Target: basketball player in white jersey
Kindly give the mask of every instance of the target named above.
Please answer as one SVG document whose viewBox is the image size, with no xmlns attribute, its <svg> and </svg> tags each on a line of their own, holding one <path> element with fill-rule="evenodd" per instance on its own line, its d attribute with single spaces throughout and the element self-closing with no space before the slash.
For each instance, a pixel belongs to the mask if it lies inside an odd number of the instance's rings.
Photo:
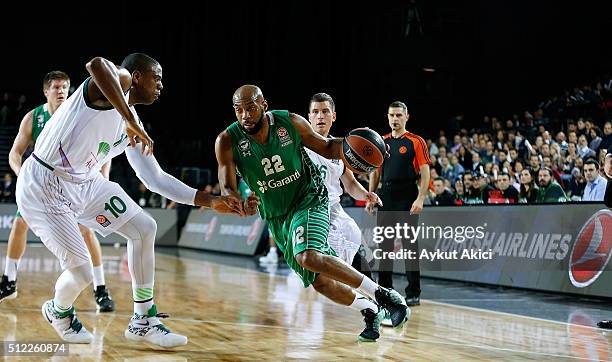
<svg viewBox="0 0 612 362">
<path fill-rule="evenodd" d="M 356 180 L 352 171 L 344 167 L 343 161 L 326 159 L 310 149 L 305 148 L 314 164 L 318 167 L 324 177 L 326 186 L 328 190 L 330 214 L 330 229 L 328 240 L 330 245 L 342 259 L 364 274 L 371 278 L 371 271 L 366 260 L 362 258 L 359 252 L 361 245 L 361 230 L 354 220 L 345 212 L 340 203 L 340 197 L 343 193 L 342 184 L 351 197 L 357 200 L 365 200 L 372 203 L 377 203 L 382 206 L 382 202 L 376 193 L 368 191 Z M 335 104 L 332 97 L 325 93 L 316 93 L 310 100 L 308 117 L 313 129 L 324 137 L 328 137 L 333 123 L 336 119 Z M 380 324 L 391 325 L 388 313 Z M 367 298 L 359 294 L 358 298 Z"/>
<path fill-rule="evenodd" d="M 345 212 L 340 204 L 340 198 L 343 193 L 341 183 L 349 194 L 356 200 L 364 200 L 374 203 L 383 204 L 375 192 L 368 192 L 355 178 L 353 173 L 339 160 L 333 160 L 327 159 L 310 150 L 306 149 L 311 159 L 319 169 L 324 177 L 329 196 L 330 218 L 330 233 L 328 239 L 330 246 L 337 252 L 339 257 L 351 265 L 361 245 L 361 231 L 355 221 Z M 312 96 L 309 106 L 309 120 L 314 130 L 324 137 L 328 137 L 333 123 L 336 119 L 335 104 L 331 96 L 325 93 L 318 93 Z M 352 265 L 363 273 L 362 266 Z M 369 267 L 364 271 L 369 274 Z"/>
<path fill-rule="evenodd" d="M 92 336 L 77 319 L 73 304 L 80 293 L 92 280 L 89 264 L 89 255 L 78 227 L 79 223 L 94 229 L 103 236 L 115 232 L 128 239 L 128 263 L 132 281 L 134 313 L 124 334 L 130 340 L 150 343 L 165 347 L 172 347 L 187 344 L 187 337 L 170 332 L 158 319 L 168 315 L 158 314 L 153 299 L 155 261 L 154 248 L 156 221 L 133 201 L 119 185 L 104 178 L 99 171 L 101 166 L 114 157 L 124 152 L 140 180 L 152 191 L 180 203 L 210 207 L 219 212 L 232 212 L 244 215 L 244 206 L 236 197 L 215 197 L 187 186 L 162 170 L 153 155 L 153 142 L 144 129 L 133 106 L 137 104 L 152 104 L 159 96 L 162 89 L 162 68 L 158 62 L 145 54 L 135 53 L 126 57 L 120 68 L 104 58 L 96 57 L 85 66 L 90 75 L 53 115 L 39 137 L 32 155 L 23 164 L 17 184 L 17 203 L 22 216 L 34 232 L 60 261 L 63 271 L 56 282 L 54 298 L 45 302 L 42 307 L 42 314 L 63 340 L 74 343 L 91 343 Z"/>
<path fill-rule="evenodd" d="M 53 71 L 46 74 L 43 80 L 43 91 L 47 102 L 37 107 L 26 114 L 21 122 L 18 133 L 9 154 L 9 164 L 14 173 L 18 176 L 22 165 L 22 157 L 29 147 L 34 145 L 38 137 L 51 117 L 62 103 L 67 99 L 70 85 L 70 78 L 66 73 L 59 71 Z M 17 298 L 17 271 L 20 260 L 24 254 L 26 246 L 28 226 L 17 210 L 9 237 L 6 257 L 5 272 L 0 281 L 0 303 L 5 300 Z M 109 312 L 114 311 L 115 305 L 105 284 L 101 250 L 99 242 L 92 230 L 86 227 L 79 225 L 82 234 L 91 256 L 93 271 L 94 298 L 96 302 L 97 308 L 100 312 Z M 101 167 L 102 174 L 108 179 L 110 170 L 110 161 Z"/>
</svg>

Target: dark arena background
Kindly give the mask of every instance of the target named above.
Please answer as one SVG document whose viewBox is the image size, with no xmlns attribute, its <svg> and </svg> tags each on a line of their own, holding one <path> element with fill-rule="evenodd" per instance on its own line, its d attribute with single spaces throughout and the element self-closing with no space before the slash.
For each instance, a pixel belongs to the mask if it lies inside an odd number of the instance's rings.
<svg viewBox="0 0 612 362">
<path fill-rule="evenodd" d="M 441 1 L 317 2 L 296 0 L 180 3 L 20 4 L 1 4 L 0 77 L 0 269 L 0 351 L 6 360 L 434 360 L 612 360 L 612 233 L 611 188 L 607 184 L 612 176 L 612 16 L 605 2 L 501 1 Z M 329 134 L 341 138 L 354 128 L 367 127 L 386 137 L 390 155 L 375 173 L 347 179 L 342 162 L 310 154 L 318 171 L 309 170 L 304 155 L 294 154 L 300 166 L 291 176 L 260 143 L 241 126 L 240 146 L 234 142 L 233 158 L 264 155 L 254 163 L 265 168 L 242 175 L 238 196 L 258 195 L 261 209 L 276 203 L 281 218 L 294 221 L 282 232 L 257 214 L 242 217 L 175 202 L 161 189 L 150 191 L 122 153 L 112 161 L 110 176 L 135 203 L 103 200 L 95 223 L 102 225 L 122 210 L 141 207 L 155 220 L 155 286 L 141 287 L 131 273 L 133 242 L 118 234 L 98 235 L 102 256 L 92 255 L 93 279 L 74 302 L 81 324 L 93 335 L 87 344 L 67 343 L 40 313 L 41 307 L 50 297 L 57 304 L 63 266 L 36 232 L 23 230 L 33 221 L 28 200 L 18 195 L 27 176 L 8 162 L 19 141 L 29 111 L 45 103 L 42 80 L 49 71 L 61 70 L 71 76 L 70 95 L 90 76 L 85 64 L 99 56 L 119 65 L 130 53 L 146 53 L 163 68 L 163 90 L 154 104 L 134 106 L 155 146 L 154 155 L 163 170 L 212 199 L 228 193 L 219 177 L 214 140 L 237 119 L 232 96 L 245 83 L 259 86 L 270 110 L 288 110 L 312 121 L 314 132 L 321 130 L 312 105 L 330 105 L 328 100 L 309 102 L 315 92 L 332 96 L 337 116 Z M 171 315 L 161 321 L 173 332 L 190 338 L 186 345 L 167 348 L 149 338 L 143 344 L 125 337 L 138 293 L 150 287 L 158 310 Z M 336 206 L 347 211 L 336 220 L 332 197 L 334 186 L 328 186 L 331 208 L 321 220 L 309 213 L 309 222 L 296 228 L 301 202 L 316 194 L 319 170 L 328 179 L 344 174 Z M 299 256 L 301 226 L 311 253 L 311 230 L 321 227 L 338 258 L 354 236 L 342 232 L 353 225 L 359 229 L 356 256 L 345 263 L 318 250 L 312 265 Z M 398 328 L 379 325 L 390 303 L 371 293 L 368 282 L 394 288 L 408 306 L 407 321 Z M 262 119 L 283 144 L 299 131 L 269 122 L 269 116 Z M 16 159 L 25 161 L 52 132 L 45 132 L 34 147 L 30 133 Z M 320 272 L 308 289 L 291 267 Z M 357 308 L 348 289 L 362 293 L 373 308 Z M 80 211 L 67 199 L 68 217 L 82 223 Z M 304 194 L 293 192 L 293 181 L 311 185 Z M 50 240 L 70 231 L 56 223 Z M 385 206 L 371 206 L 372 191 L 379 196 Z M 63 121 L 61 116 L 50 117 L 49 128 Z M 331 293 L 324 279 L 344 290 Z M 376 338 L 363 338 L 364 325 Z M 149 328 L 163 339 L 165 330 Z M 25 255 L 17 255 L 27 240 Z M 95 196 L 82 207 L 92 207 Z M 86 247 L 78 234 L 79 249 Z"/>
</svg>

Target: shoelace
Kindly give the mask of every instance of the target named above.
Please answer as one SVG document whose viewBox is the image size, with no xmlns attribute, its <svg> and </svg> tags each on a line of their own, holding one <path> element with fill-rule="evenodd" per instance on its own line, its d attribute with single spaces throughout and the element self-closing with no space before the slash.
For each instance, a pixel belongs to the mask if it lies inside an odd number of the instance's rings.
<svg viewBox="0 0 612 362">
<path fill-rule="evenodd" d="M 71 318 L 71 320 L 70 327 L 77 333 L 79 333 L 82 328 L 82 323 L 77 319 L 75 314 L 72 314 L 70 318 Z"/>
</svg>

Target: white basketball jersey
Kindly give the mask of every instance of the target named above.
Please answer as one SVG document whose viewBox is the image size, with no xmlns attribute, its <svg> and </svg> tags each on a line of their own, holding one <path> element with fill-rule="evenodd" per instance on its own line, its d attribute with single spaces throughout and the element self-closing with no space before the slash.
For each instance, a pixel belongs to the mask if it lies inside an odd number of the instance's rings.
<svg viewBox="0 0 612 362">
<path fill-rule="evenodd" d="M 307 148 L 305 148 L 308 154 L 313 162 L 321 172 L 324 178 L 328 190 L 329 202 L 330 206 L 340 202 L 340 197 L 343 193 L 343 190 L 341 186 L 340 179 L 345 169 L 344 163 L 340 160 L 335 160 L 327 159 L 313 151 Z"/>
<path fill-rule="evenodd" d="M 78 182 L 89 180 L 98 173 L 102 165 L 112 158 L 122 153 L 129 144 L 124 121 L 118 111 L 113 108 L 107 109 L 91 104 L 87 96 L 87 85 L 92 78 L 88 78 L 55 112 L 39 136 L 35 145 L 34 154 L 46 163 L 60 171 L 69 175 L 73 181 Z M 124 96 L 127 102 L 128 94 Z"/>
</svg>

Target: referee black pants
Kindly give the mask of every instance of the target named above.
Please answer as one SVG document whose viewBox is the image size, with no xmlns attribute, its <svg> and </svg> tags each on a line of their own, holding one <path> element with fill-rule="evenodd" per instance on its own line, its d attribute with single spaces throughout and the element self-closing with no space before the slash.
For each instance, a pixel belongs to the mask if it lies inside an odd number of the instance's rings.
<svg viewBox="0 0 612 362">
<path fill-rule="evenodd" d="M 382 186 L 380 197 L 384 206 L 379 209 L 377 220 L 377 226 L 390 226 L 395 227 L 396 224 L 412 226 L 418 226 L 418 215 L 410 215 L 410 210 L 418 195 L 418 189 L 415 182 L 405 183 L 384 182 Z M 401 248 L 412 251 L 416 257 L 415 259 L 404 259 L 406 274 L 408 285 L 405 290 L 407 298 L 415 297 L 419 297 L 421 292 L 420 285 L 419 251 L 417 239 L 412 242 L 402 237 L 402 244 Z M 393 288 L 393 266 L 394 262 L 402 262 L 402 260 L 393 260 L 388 258 L 384 258 L 380 260 L 378 285 L 388 288 Z M 382 252 L 388 252 L 393 251 L 395 247 L 395 238 L 385 238 L 380 245 Z"/>
</svg>

